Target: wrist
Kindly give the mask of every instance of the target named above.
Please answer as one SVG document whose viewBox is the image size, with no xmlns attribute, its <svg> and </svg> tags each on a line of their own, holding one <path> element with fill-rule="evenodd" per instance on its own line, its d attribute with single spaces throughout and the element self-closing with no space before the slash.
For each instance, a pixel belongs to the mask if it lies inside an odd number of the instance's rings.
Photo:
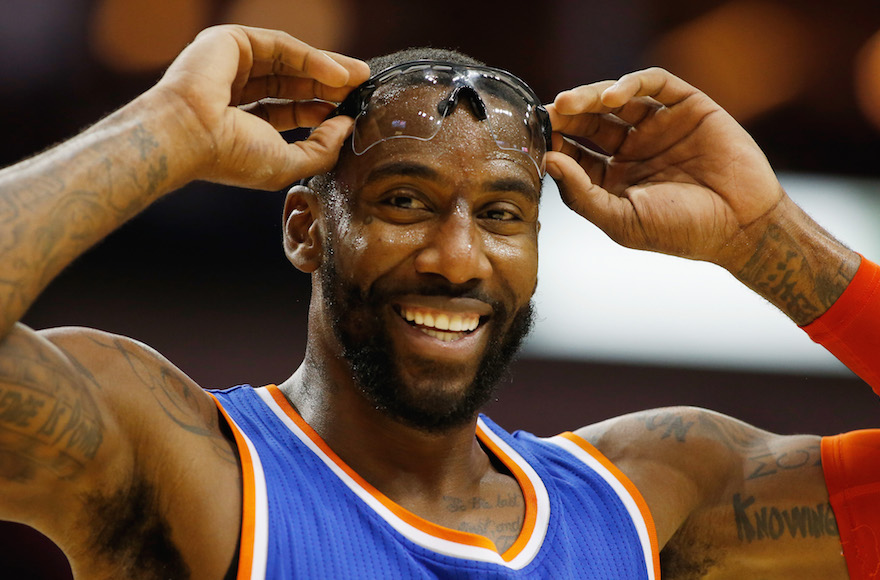
<svg viewBox="0 0 880 580">
<path fill-rule="evenodd" d="M 161 162 L 166 174 L 163 186 L 156 197 L 169 193 L 191 182 L 202 178 L 205 166 L 211 162 L 213 147 L 210 135 L 188 104 L 177 93 L 157 85 L 141 95 L 116 113 L 133 132 L 131 141 L 141 152 L 141 161 L 149 161 L 149 156 Z M 138 143 L 139 136 L 143 141 Z"/>
<path fill-rule="evenodd" d="M 839 298 L 858 270 L 860 256 L 838 241 L 814 221 L 784 193 L 779 202 L 766 214 L 745 228 L 733 243 L 737 246 L 734 257 L 724 265 L 735 277 L 779 308 L 795 322 L 800 325 L 808 324 L 823 314 Z"/>
</svg>

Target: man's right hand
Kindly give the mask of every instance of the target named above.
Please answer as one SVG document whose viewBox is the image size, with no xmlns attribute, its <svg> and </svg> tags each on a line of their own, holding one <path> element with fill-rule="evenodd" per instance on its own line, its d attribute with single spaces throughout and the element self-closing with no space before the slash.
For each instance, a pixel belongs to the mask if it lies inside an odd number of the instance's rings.
<svg viewBox="0 0 880 580">
<path fill-rule="evenodd" d="M 231 25 L 224 25 L 206 29 L 177 57 L 159 83 L 144 96 L 180 102 L 183 120 L 193 138 L 181 144 L 179 154 L 186 156 L 192 174 L 186 177 L 251 188 L 279 189 L 299 179 L 329 170 L 335 163 L 342 143 L 351 129 L 351 118 L 339 117 L 323 121 L 334 105 L 313 100 L 341 101 L 349 91 L 369 77 L 369 67 L 360 60 L 316 49 L 282 32 Z M 299 127 L 317 127 L 306 141 L 288 144 L 278 132 Z"/>
</svg>

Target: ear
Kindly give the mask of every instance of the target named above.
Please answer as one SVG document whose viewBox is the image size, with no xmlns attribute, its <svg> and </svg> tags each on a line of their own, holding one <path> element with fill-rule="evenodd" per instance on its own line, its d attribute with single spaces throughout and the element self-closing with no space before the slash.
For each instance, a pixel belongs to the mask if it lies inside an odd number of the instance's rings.
<svg viewBox="0 0 880 580">
<path fill-rule="evenodd" d="M 283 231 L 284 251 L 290 262 L 299 270 L 306 273 L 312 273 L 319 267 L 323 253 L 323 236 L 319 218 L 321 209 L 318 199 L 313 190 L 303 185 L 296 185 L 289 190 L 286 198 L 283 217 Z"/>
</svg>

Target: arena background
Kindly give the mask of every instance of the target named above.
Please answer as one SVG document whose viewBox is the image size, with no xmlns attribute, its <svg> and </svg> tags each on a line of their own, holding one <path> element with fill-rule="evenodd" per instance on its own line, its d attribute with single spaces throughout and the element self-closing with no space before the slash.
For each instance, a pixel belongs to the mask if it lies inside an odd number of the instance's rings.
<svg viewBox="0 0 880 580">
<path fill-rule="evenodd" d="M 284 29 L 317 46 L 366 57 L 413 45 L 451 46 L 521 75 L 547 102 L 562 89 L 651 65 L 665 66 L 716 98 L 753 134 L 777 169 L 787 174 L 831 176 L 827 194 L 833 197 L 836 178 L 856 178 L 868 195 L 880 199 L 880 6 L 875 0 L 842 0 L 833 4 L 812 0 L 649 1 L 493 0 L 452 5 L 420 0 L 0 0 L 0 164 L 11 164 L 73 134 L 146 89 L 198 30 L 214 23 L 233 22 Z M 309 279 L 288 265 L 280 248 L 281 193 L 250 192 L 196 183 L 158 203 L 78 261 L 53 283 L 24 319 L 31 326 L 87 325 L 135 337 L 157 348 L 205 387 L 223 387 L 243 382 L 262 384 L 284 380 L 303 354 Z M 554 356 L 553 349 L 532 348 L 518 363 L 488 412 L 504 426 L 550 434 L 626 412 L 663 405 L 699 405 L 725 412 L 772 431 L 829 433 L 878 425 L 880 403 L 865 384 L 846 371 L 800 367 L 778 369 L 705 361 L 629 357 L 625 347 L 612 356 L 587 352 Z M 0 525 L 0 577 L 55 580 L 70 577 L 64 557 L 42 537 L 15 523 Z M 864 209 L 880 228 L 873 201 Z M 608 326 L 587 329 L 601 339 Z M 584 311 L 607 305 L 578 304 Z M 687 349 L 670 339 L 671 351 Z M 580 253 L 573 253 L 572 267 L 579 265 Z"/>
</svg>

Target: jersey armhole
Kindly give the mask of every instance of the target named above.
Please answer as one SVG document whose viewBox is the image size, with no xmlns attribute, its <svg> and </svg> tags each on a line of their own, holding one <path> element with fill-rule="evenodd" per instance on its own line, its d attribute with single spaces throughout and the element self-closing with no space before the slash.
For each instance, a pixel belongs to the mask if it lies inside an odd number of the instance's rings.
<svg viewBox="0 0 880 580">
<path fill-rule="evenodd" d="M 644 553 L 650 580 L 660 580 L 659 545 L 654 520 L 647 503 L 637 488 L 627 476 L 595 447 L 585 439 L 570 431 L 548 439 L 561 446 L 590 467 L 605 479 L 618 495 L 636 525 Z"/>
</svg>

